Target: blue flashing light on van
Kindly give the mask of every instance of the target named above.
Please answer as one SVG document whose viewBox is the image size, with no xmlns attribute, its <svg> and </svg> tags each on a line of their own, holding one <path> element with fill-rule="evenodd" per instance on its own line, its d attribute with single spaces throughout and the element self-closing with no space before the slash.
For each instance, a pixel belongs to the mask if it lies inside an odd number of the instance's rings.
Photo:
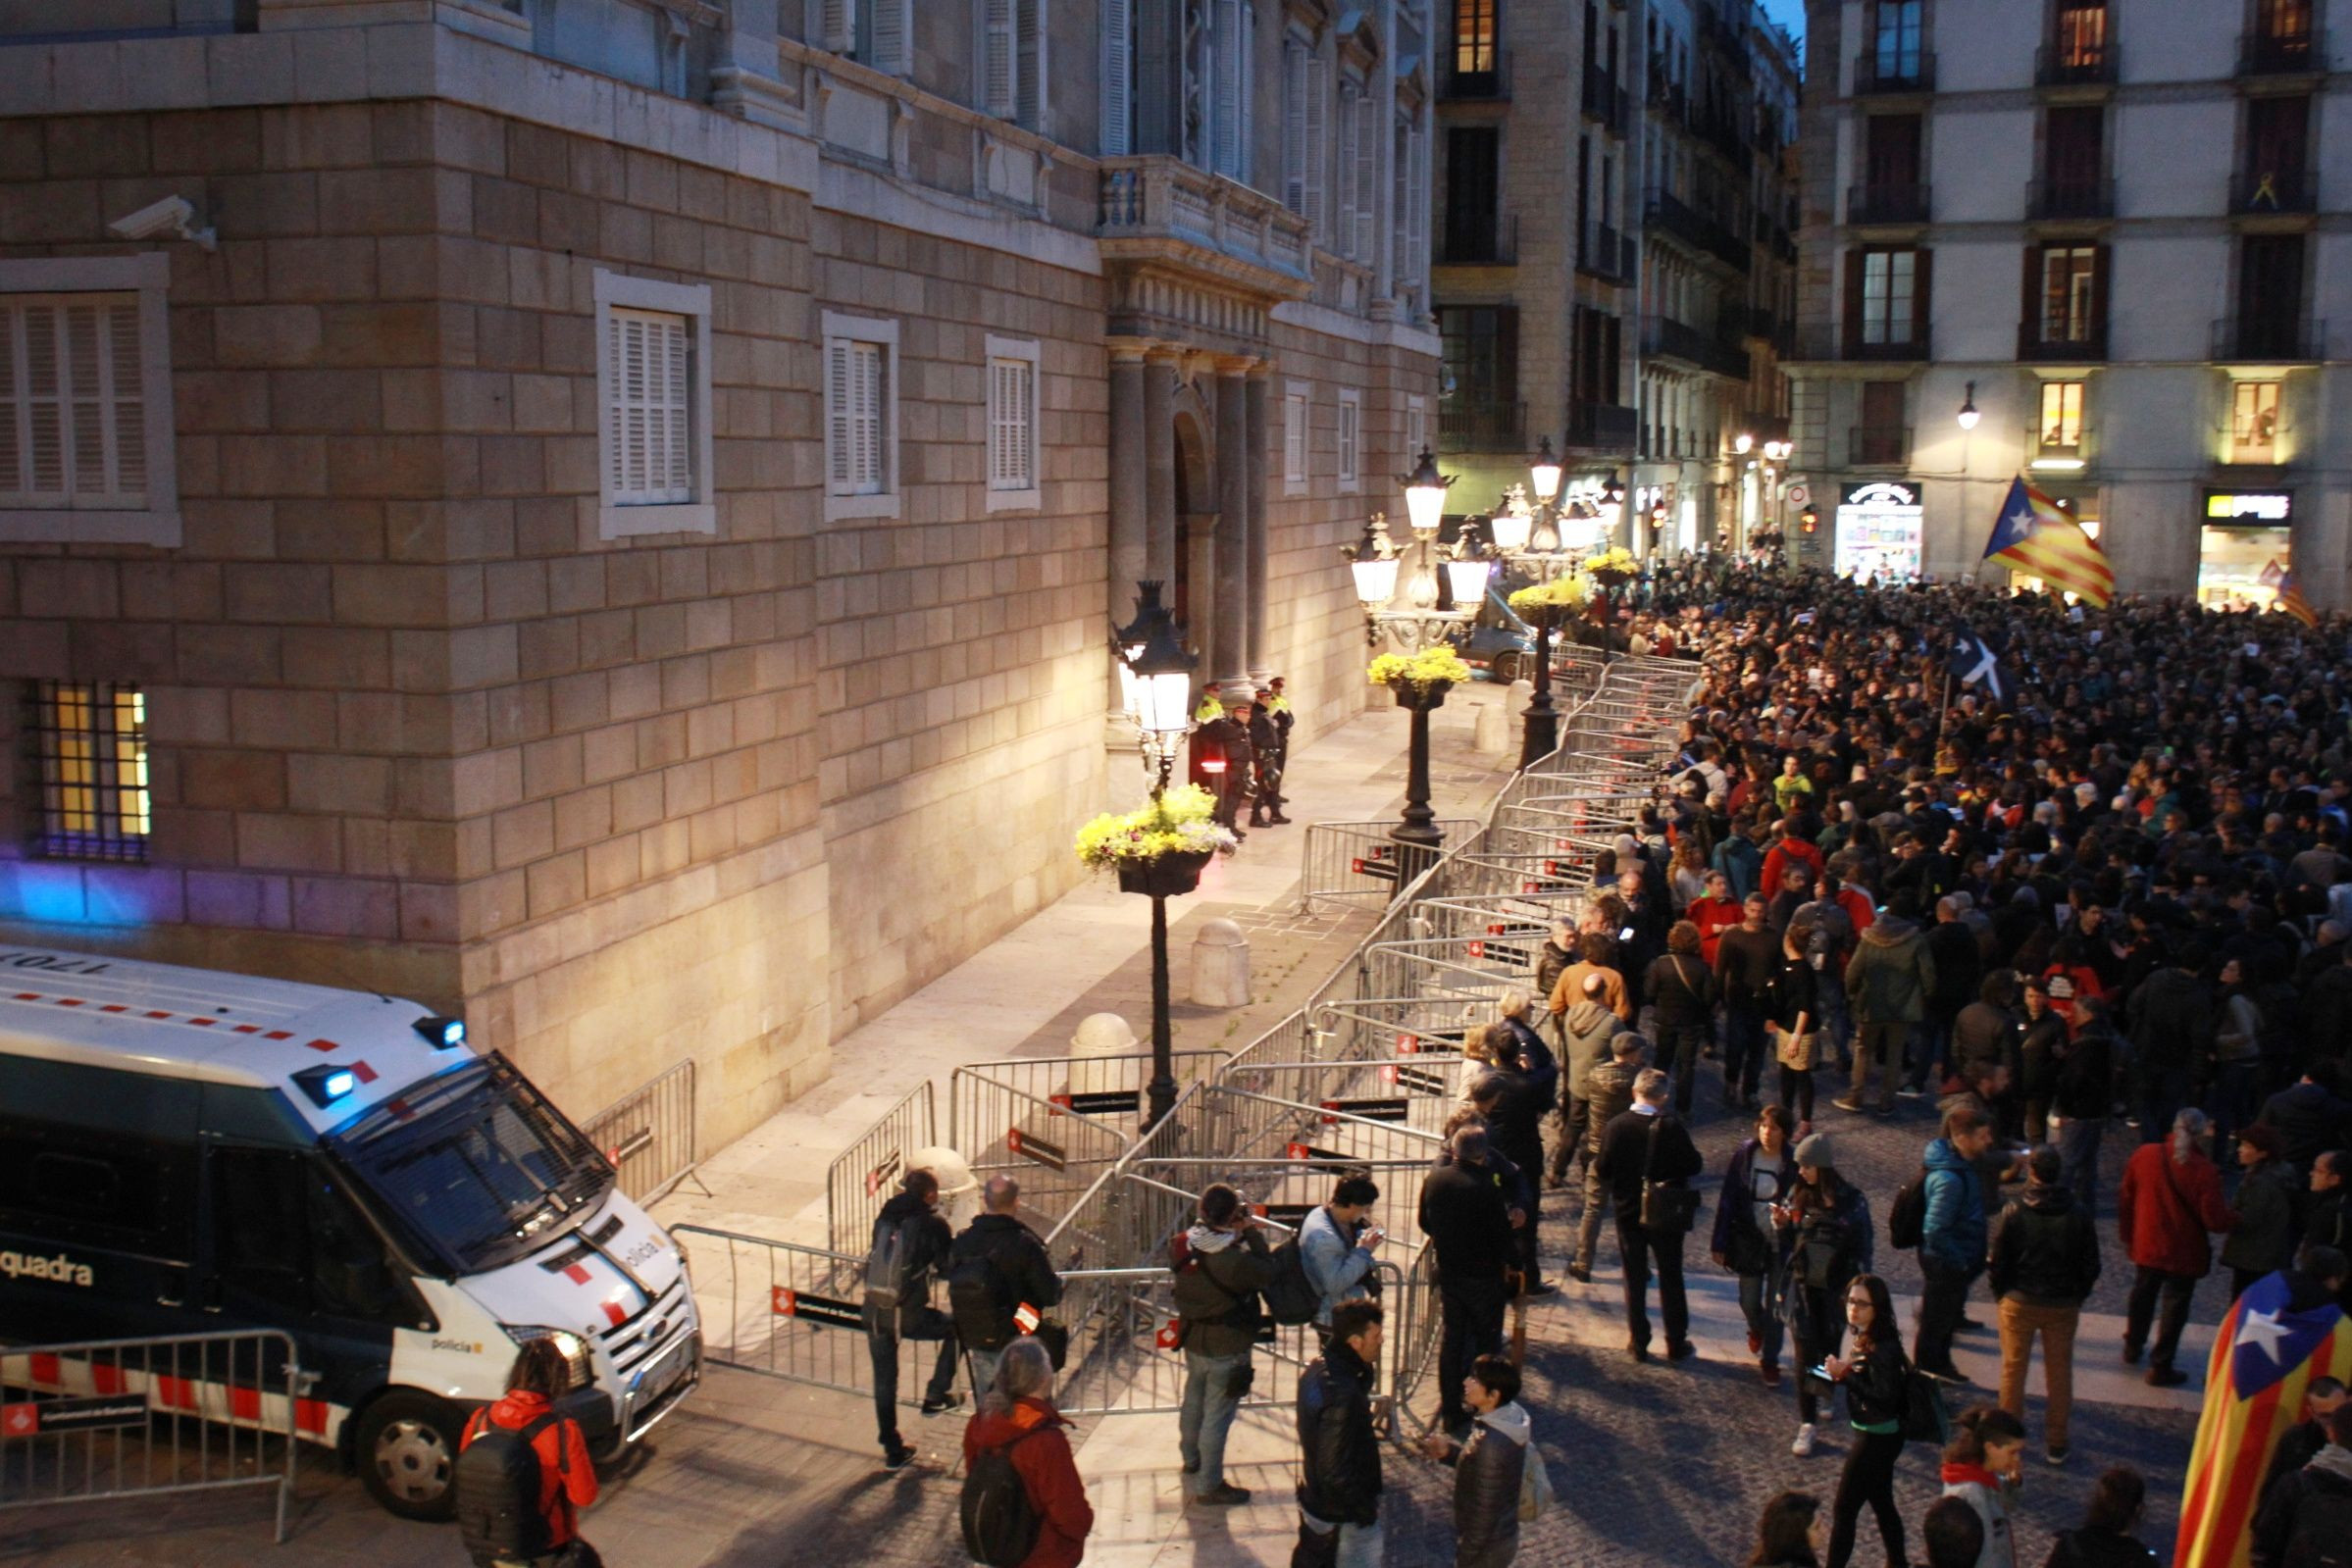
<svg viewBox="0 0 2352 1568">
<path fill-rule="evenodd" d="M 701 1333 L 681 1248 L 617 1188 L 613 1166 L 510 1062 L 468 1039 L 463 1022 L 383 995 L 55 950 L 0 946 L 0 1255 L 23 1261 L 0 1293 L 0 1343 L 29 1344 L 252 1327 L 287 1331 L 310 1386 L 295 1412 L 298 1433 L 343 1453 L 383 1507 L 408 1518 L 446 1518 L 457 1440 L 472 1409 L 500 1395 L 515 1344 L 551 1336 L 573 1372 L 558 1408 L 579 1420 L 598 1459 L 614 1458 L 686 1398 L 701 1377 Z"/>
</svg>

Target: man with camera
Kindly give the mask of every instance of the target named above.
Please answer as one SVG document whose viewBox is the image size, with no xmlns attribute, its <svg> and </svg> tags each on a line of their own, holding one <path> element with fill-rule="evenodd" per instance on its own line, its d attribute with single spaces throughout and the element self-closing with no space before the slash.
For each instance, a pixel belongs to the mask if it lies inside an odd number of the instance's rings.
<svg viewBox="0 0 2352 1568">
<path fill-rule="evenodd" d="M 1231 1506 L 1249 1502 L 1251 1492 L 1224 1481 L 1223 1464 L 1227 1437 L 1240 1403 L 1254 1381 L 1251 1355 L 1260 1322 L 1258 1294 L 1273 1278 L 1274 1264 L 1258 1223 L 1233 1188 L 1221 1183 L 1208 1186 L 1200 1196 L 1198 1221 L 1169 1243 L 1179 1340 L 1185 1357 L 1186 1381 L 1179 1431 L 1188 1500 L 1206 1506 Z"/>
</svg>

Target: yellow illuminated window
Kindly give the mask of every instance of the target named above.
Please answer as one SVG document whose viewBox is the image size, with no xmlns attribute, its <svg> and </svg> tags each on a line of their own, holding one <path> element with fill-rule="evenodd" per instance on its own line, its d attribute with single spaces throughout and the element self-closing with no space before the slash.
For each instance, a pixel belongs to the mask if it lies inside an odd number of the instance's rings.
<svg viewBox="0 0 2352 1568">
<path fill-rule="evenodd" d="M 2234 385 L 2232 419 L 2233 457 L 2236 461 L 2271 462 L 2275 449 L 2279 410 L 2279 383 L 2275 381 L 2241 381 Z"/>
<path fill-rule="evenodd" d="M 152 825 L 143 693 L 134 685 L 106 683 L 41 682 L 35 685 L 30 735 L 36 749 L 42 803 L 39 847 L 50 855 L 120 860 L 143 860 Z"/>
<path fill-rule="evenodd" d="M 2041 393 L 2040 445 L 2044 452 L 2071 452 L 2080 448 L 2084 384 L 2080 381 L 2053 381 L 2042 384 Z"/>
</svg>

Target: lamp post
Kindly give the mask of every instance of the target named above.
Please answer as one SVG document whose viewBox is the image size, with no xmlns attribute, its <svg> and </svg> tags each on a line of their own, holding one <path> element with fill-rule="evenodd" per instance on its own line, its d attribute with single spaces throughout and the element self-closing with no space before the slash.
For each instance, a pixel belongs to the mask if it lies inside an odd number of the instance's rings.
<svg viewBox="0 0 2352 1568">
<path fill-rule="evenodd" d="M 1170 611 L 1160 603 L 1161 582 L 1141 582 L 1135 622 L 1116 631 L 1127 710 L 1137 723 L 1146 767 L 1152 772 L 1151 798 L 1157 803 L 1170 780 L 1176 753 L 1191 726 L 1190 694 L 1197 658 L 1185 650 Z M 1172 1070 L 1172 1037 L 1166 900 L 1175 889 L 1166 882 L 1147 877 L 1144 887 L 1151 901 L 1152 1014 L 1151 1025 L 1152 1075 L 1147 1087 L 1146 1130 L 1157 1125 L 1171 1110 L 1177 1091 Z"/>
<path fill-rule="evenodd" d="M 1374 514 L 1361 544 L 1342 548 L 1350 563 L 1366 623 L 1368 644 L 1377 647 L 1384 640 L 1407 656 L 1444 644 L 1469 625 L 1483 600 L 1491 562 L 1479 555 L 1466 530 L 1450 553 L 1438 543 L 1446 497 L 1454 479 L 1440 474 L 1431 451 L 1424 449 L 1412 474 L 1399 477 L 1406 493 L 1412 543 L 1400 552 L 1388 539 L 1385 514 Z M 1398 704 L 1411 712 L 1406 803 L 1391 838 L 1400 845 L 1397 887 L 1404 887 L 1433 859 L 1444 839 L 1429 802 L 1428 713 L 1443 702 L 1449 682 L 1430 684 L 1392 683 Z"/>
<path fill-rule="evenodd" d="M 1531 506 L 1515 487 L 1506 492 L 1506 505 L 1494 514 L 1488 525 L 1497 552 L 1504 561 L 1538 582 L 1574 569 L 1592 541 L 1593 518 L 1573 514 L 1561 492 L 1562 467 L 1546 435 L 1529 461 Z M 1536 638 L 1532 700 L 1523 712 L 1522 770 L 1557 748 L 1559 712 L 1552 692 L 1552 639 L 1562 619 L 1559 609 L 1547 606 L 1527 616 Z"/>
</svg>

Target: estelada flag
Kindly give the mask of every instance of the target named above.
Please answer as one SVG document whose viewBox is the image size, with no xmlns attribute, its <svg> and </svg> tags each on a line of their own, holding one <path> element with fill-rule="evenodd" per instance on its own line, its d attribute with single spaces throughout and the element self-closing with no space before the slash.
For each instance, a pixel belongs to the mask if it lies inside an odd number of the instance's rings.
<svg viewBox="0 0 2352 1568">
<path fill-rule="evenodd" d="M 2039 578 L 2052 588 L 2071 592 L 2095 607 L 2105 608 L 2113 601 L 2114 574 L 2101 548 L 2053 499 L 2019 477 L 2007 494 L 1983 555 Z"/>
<path fill-rule="evenodd" d="M 2274 1272 L 2250 1286 L 2232 1306 L 2218 1330 L 2208 1370 L 2205 1400 L 2186 1480 L 2174 1558 L 2175 1568 L 2244 1568 L 2249 1563 L 2251 1527 L 2260 1501 L 2260 1487 L 2280 1437 L 2302 1418 L 2305 1391 L 2316 1377 L 2352 1378 L 2352 1324 L 2333 1301 L 2305 1287 L 2315 1304 L 2297 1310 L 2288 1275 Z"/>
<path fill-rule="evenodd" d="M 2289 570 L 2282 573 L 2276 586 L 2276 608 L 2296 619 L 2308 629 L 2318 629 L 2319 615 L 2301 593 L 2296 574 Z"/>
</svg>

